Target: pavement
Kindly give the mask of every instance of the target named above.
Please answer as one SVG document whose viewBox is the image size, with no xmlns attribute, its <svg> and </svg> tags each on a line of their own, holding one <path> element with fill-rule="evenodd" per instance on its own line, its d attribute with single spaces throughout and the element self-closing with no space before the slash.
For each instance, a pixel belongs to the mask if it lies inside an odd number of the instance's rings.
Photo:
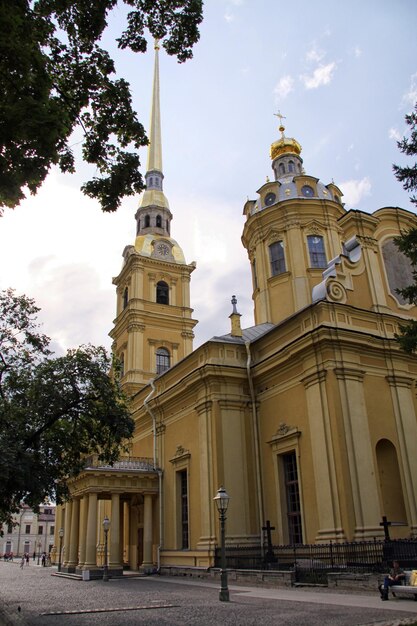
<svg viewBox="0 0 417 626">
<path fill-rule="evenodd" d="M 135 626 L 139 624 L 180 626 L 184 625 L 207 626 L 213 625 L 230 626 L 301 626 L 393 626 L 417 624 L 417 603 L 411 598 L 394 598 L 387 602 L 381 602 L 377 589 L 374 595 L 359 589 L 357 594 L 336 592 L 325 588 L 265 588 L 229 584 L 230 602 L 219 602 L 219 583 L 185 578 L 154 576 L 144 577 L 126 576 L 105 581 L 81 581 L 52 576 L 56 568 L 44 568 L 33 562 L 21 569 L 18 563 L 7 563 L 0 561 L 0 626 Z"/>
</svg>

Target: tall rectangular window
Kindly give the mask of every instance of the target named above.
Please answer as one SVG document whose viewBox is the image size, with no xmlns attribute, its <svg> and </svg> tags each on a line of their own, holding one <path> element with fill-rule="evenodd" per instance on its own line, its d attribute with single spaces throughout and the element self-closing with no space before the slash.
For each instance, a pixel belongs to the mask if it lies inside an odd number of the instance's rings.
<svg viewBox="0 0 417 626">
<path fill-rule="evenodd" d="M 40 525 L 38 528 L 38 534 L 41 535 L 43 534 L 43 526 Z"/>
<path fill-rule="evenodd" d="M 326 256 L 324 246 L 324 240 L 322 236 L 311 235 L 307 237 L 308 247 L 310 259 L 310 266 L 313 268 L 325 268 L 327 264 Z"/>
<path fill-rule="evenodd" d="M 298 477 L 296 456 L 295 451 L 282 455 L 286 497 L 289 544 L 296 544 L 303 543 L 302 531 L 300 499 Z"/>
<path fill-rule="evenodd" d="M 25 528 L 25 534 L 30 534 L 31 532 L 31 527 L 30 525 L 26 525 Z"/>
<path fill-rule="evenodd" d="M 283 242 L 279 241 L 275 242 L 269 246 L 269 250 L 271 270 L 271 275 L 274 276 L 286 272 L 286 268 L 284 251 Z"/>
<path fill-rule="evenodd" d="M 181 549 L 189 549 L 189 529 L 188 506 L 188 483 L 187 470 L 183 470 L 178 473 L 179 482 L 180 500 L 180 514 L 181 536 Z"/>
</svg>

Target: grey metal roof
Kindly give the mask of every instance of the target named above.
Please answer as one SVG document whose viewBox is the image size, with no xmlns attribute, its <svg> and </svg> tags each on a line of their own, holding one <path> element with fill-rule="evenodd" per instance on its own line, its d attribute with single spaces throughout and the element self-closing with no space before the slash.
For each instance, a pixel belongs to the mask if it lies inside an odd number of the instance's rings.
<svg viewBox="0 0 417 626">
<path fill-rule="evenodd" d="M 209 341 L 220 342 L 232 343 L 237 344 L 243 344 L 247 342 L 252 342 L 268 332 L 276 326 L 271 323 L 263 323 L 250 327 L 246 329 L 242 329 L 242 337 L 232 336 L 230 333 L 225 335 L 212 337 Z"/>
</svg>

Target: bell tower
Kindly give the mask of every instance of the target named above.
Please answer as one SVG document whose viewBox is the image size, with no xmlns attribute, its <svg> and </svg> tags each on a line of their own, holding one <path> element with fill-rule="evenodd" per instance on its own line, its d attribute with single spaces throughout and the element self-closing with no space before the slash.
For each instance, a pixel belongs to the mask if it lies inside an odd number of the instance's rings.
<svg viewBox="0 0 417 626">
<path fill-rule="evenodd" d="M 176 241 L 170 236 L 171 212 L 163 190 L 162 146 L 161 135 L 159 73 L 159 45 L 156 41 L 151 114 L 145 191 L 136 214 L 136 238 L 134 244 L 126 246 L 123 253 L 123 265 L 120 274 L 113 279 L 117 292 L 117 315 L 110 335 L 113 340 L 113 351 L 121 364 L 121 383 L 128 394 L 134 393 L 154 378 L 168 369 L 192 351 L 194 334 L 193 329 L 197 321 L 193 319 L 190 304 L 190 278 L 196 263 L 187 264 L 182 250 Z"/>
</svg>

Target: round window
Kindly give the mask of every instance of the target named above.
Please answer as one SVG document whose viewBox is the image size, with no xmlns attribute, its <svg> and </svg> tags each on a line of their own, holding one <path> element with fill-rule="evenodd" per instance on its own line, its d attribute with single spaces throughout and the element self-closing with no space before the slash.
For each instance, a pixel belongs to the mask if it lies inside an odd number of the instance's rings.
<svg viewBox="0 0 417 626">
<path fill-rule="evenodd" d="M 304 197 L 313 197 L 314 195 L 314 191 L 312 187 L 308 185 L 304 185 L 301 189 L 301 192 Z"/>
</svg>

